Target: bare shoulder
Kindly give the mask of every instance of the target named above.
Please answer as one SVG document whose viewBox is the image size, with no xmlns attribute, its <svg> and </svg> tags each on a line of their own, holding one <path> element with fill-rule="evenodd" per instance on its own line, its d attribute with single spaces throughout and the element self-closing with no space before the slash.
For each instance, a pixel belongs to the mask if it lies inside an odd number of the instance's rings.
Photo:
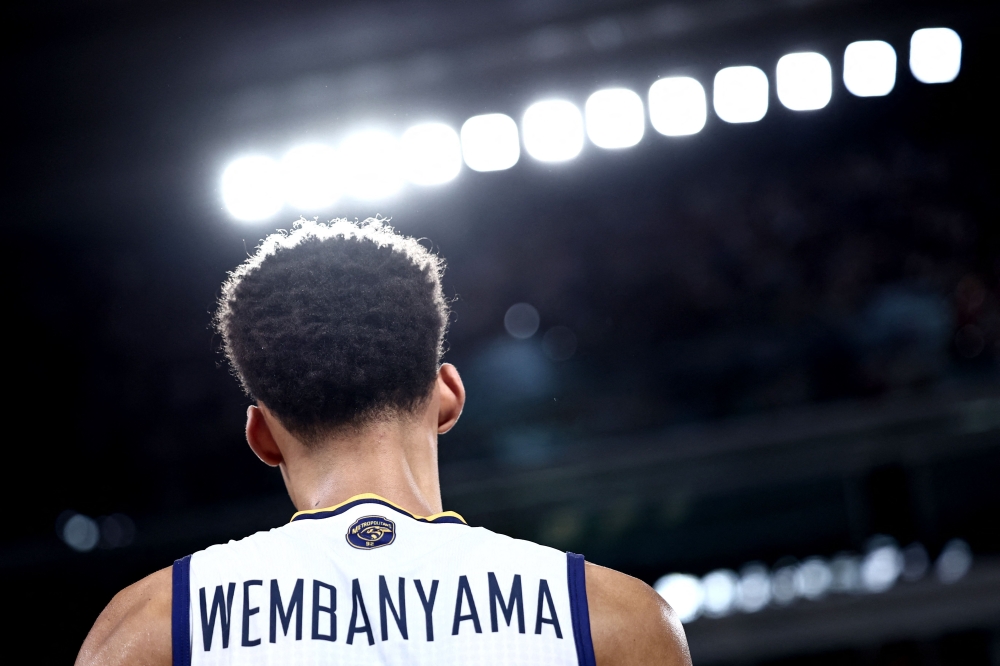
<svg viewBox="0 0 1000 666">
<path fill-rule="evenodd" d="M 642 664 L 670 666 L 690 666 L 690 657 L 683 628 L 670 607 L 653 589 L 641 581 L 613 570 L 587 563 L 586 568 L 586 582 L 591 628 L 597 666 L 626 666 Z"/>
<path fill-rule="evenodd" d="M 76 666 L 115 666 L 127 664 L 141 664 L 153 666 L 171 666 L 171 642 L 172 567 L 167 567 L 141 580 L 118 593 L 99 616 L 84 642 L 76 661 Z"/>
</svg>

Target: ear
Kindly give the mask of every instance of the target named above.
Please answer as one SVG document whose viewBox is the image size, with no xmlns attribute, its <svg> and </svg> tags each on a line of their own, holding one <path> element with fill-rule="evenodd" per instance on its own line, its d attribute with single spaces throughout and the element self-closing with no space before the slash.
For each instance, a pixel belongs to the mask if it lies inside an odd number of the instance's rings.
<svg viewBox="0 0 1000 666">
<path fill-rule="evenodd" d="M 247 410 L 246 436 L 249 446 L 261 461 L 273 468 L 283 462 L 283 457 L 263 412 L 258 406 L 252 405 Z"/>
<path fill-rule="evenodd" d="M 444 363 L 439 370 L 436 389 L 439 395 L 438 428 L 438 434 L 447 433 L 457 422 L 463 410 L 466 398 L 465 388 L 457 369 L 451 363 Z"/>
</svg>

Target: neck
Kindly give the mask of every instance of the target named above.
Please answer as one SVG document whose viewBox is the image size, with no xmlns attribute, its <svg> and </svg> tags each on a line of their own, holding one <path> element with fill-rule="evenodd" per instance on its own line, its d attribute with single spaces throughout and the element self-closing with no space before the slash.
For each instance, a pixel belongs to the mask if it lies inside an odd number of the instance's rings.
<svg viewBox="0 0 1000 666">
<path fill-rule="evenodd" d="M 384 497 L 415 515 L 424 516 L 442 512 L 437 462 L 437 427 L 427 427 L 420 418 L 387 420 L 366 426 L 359 430 L 345 429 L 307 447 L 296 441 L 281 447 L 285 453 L 281 469 L 290 496 L 298 511 L 337 505 L 356 495 L 370 493 Z"/>
</svg>

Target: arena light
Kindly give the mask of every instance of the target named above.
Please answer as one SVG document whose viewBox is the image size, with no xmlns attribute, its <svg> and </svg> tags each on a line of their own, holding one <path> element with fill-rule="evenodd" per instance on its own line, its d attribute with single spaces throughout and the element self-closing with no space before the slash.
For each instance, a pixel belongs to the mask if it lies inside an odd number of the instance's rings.
<svg viewBox="0 0 1000 666">
<path fill-rule="evenodd" d="M 943 583 L 950 584 L 959 580 L 967 574 L 972 565 L 972 552 L 968 544 L 960 539 L 952 539 L 944 547 L 935 564 L 935 569 L 939 580 Z"/>
<path fill-rule="evenodd" d="M 505 114 L 485 114 L 469 118 L 461 127 L 461 140 L 462 154 L 467 166 L 476 171 L 485 172 L 509 169 L 518 162 L 520 154 L 520 141 L 516 122 Z"/>
<path fill-rule="evenodd" d="M 584 121 L 579 109 L 573 104 L 565 100 L 556 99 L 538 102 L 528 107 L 522 119 L 522 131 L 525 148 L 532 157 L 542 162 L 559 162 L 573 159 L 581 152 L 584 141 Z"/>
<path fill-rule="evenodd" d="M 655 582 L 654 589 L 672 608 L 681 622 L 686 623 L 693 621 L 700 615 L 705 596 L 705 592 L 701 582 L 697 577 L 691 575 L 674 573 L 662 577 Z"/>
<path fill-rule="evenodd" d="M 778 98 L 786 108 L 797 111 L 817 110 L 823 108 L 829 103 L 832 93 L 832 70 L 829 62 L 823 55 L 813 52 L 787 54 L 778 60 L 776 71 L 776 85 Z"/>
<path fill-rule="evenodd" d="M 596 146 L 607 149 L 614 149 L 630 147 L 638 144 L 644 134 L 645 124 L 645 114 L 642 100 L 636 93 L 628 89 L 618 88 L 597 91 L 590 96 L 585 105 L 586 128 L 588 137 Z"/>
<path fill-rule="evenodd" d="M 758 68 L 750 66 L 726 67 L 715 75 L 713 90 L 713 104 L 716 114 L 723 120 L 730 123 L 740 123 L 755 122 L 761 120 L 767 112 L 769 87 L 766 74 Z"/>
<path fill-rule="evenodd" d="M 796 599 L 798 592 L 796 584 L 796 567 L 793 565 L 778 566 L 772 573 L 771 578 L 771 597 L 773 602 L 779 605 L 787 605 L 791 603 Z"/>
<path fill-rule="evenodd" d="M 912 74 L 920 82 L 930 84 L 945 83 L 953 81 L 959 73 L 961 64 L 962 40 L 956 32 L 948 28 L 928 28 L 915 31 L 911 37 L 909 63 Z"/>
<path fill-rule="evenodd" d="M 293 148 L 278 161 L 263 155 L 246 155 L 228 163 L 221 176 L 220 191 L 225 208 L 236 220 L 263 221 L 279 213 L 285 204 L 303 211 L 318 211 L 331 207 L 344 195 L 362 199 L 380 199 L 397 193 L 407 180 L 418 185 L 436 185 L 453 180 L 461 170 L 463 160 L 470 169 L 483 172 L 509 169 L 519 161 L 522 144 L 529 154 L 543 162 L 568 161 L 581 153 L 585 137 L 599 147 L 614 149 L 636 145 L 644 134 L 643 100 L 631 90 L 619 88 L 596 91 L 588 100 L 583 113 L 570 101 L 551 99 L 533 104 L 525 111 L 520 129 L 511 117 L 499 113 L 474 116 L 463 123 L 459 136 L 445 124 L 429 123 L 411 127 L 399 138 L 381 131 L 368 131 L 350 135 L 336 147 L 313 143 Z M 670 77 L 657 80 L 648 90 L 649 121 L 658 132 L 671 137 L 700 133 L 707 121 L 706 93 L 701 83 L 690 77 Z M 826 107 L 832 97 L 832 74 L 829 61 L 819 53 L 790 53 L 777 61 L 776 90 L 779 100 L 790 109 L 804 111 Z M 719 118 L 731 124 L 760 121 L 767 114 L 770 90 L 767 75 L 757 67 L 739 66 L 720 69 L 713 80 L 713 107 Z M 883 40 L 855 41 L 844 50 L 843 82 L 855 97 L 886 96 L 895 86 L 897 58 L 894 48 Z M 958 34 L 950 28 L 925 28 L 911 34 L 909 62 L 914 77 L 925 83 L 942 83 L 954 80 L 961 69 L 962 43 Z"/>
<path fill-rule="evenodd" d="M 736 606 L 745 613 L 755 613 L 767 606 L 771 599 L 771 582 L 769 573 L 766 567 L 760 563 L 751 563 L 744 566 L 740 573 L 740 578 L 737 584 L 736 593 Z"/>
<path fill-rule="evenodd" d="M 269 157 L 258 155 L 249 155 L 234 160 L 224 170 L 221 180 L 221 194 L 225 207 L 234 218 L 244 221 L 258 221 L 272 217 L 283 207 L 284 199 L 281 184 L 281 173 L 278 163 Z"/>
<path fill-rule="evenodd" d="M 400 190 L 404 181 L 401 166 L 398 141 L 390 134 L 375 130 L 367 130 L 349 136 L 339 145 L 339 154 L 344 174 L 344 192 L 356 198 L 366 200 L 374 200 L 391 196 Z"/>
<path fill-rule="evenodd" d="M 893 90 L 896 78 L 897 58 L 895 51 L 891 45 L 883 41 L 857 41 L 848 45 L 844 53 L 843 80 L 846 88 L 855 96 L 866 97 L 884 96 Z"/>
<path fill-rule="evenodd" d="M 840 553 L 832 558 L 830 564 L 833 577 L 831 584 L 831 591 L 843 593 L 853 593 L 862 590 L 861 573 L 861 558 L 854 554 L 848 553 Z"/>
<path fill-rule="evenodd" d="M 98 545 L 100 538 L 100 532 L 97 522 L 88 516 L 74 513 L 67 518 L 61 527 L 59 535 L 68 546 L 78 552 L 88 552 L 92 550 Z"/>
<path fill-rule="evenodd" d="M 798 568 L 796 572 L 795 582 L 798 595 L 807 599 L 814 600 L 822 597 L 829 591 L 833 582 L 833 571 L 826 561 L 818 557 L 812 557 L 803 562 Z"/>
<path fill-rule="evenodd" d="M 696 80 L 689 77 L 669 77 L 660 79 L 651 86 L 648 94 L 650 119 L 654 129 L 665 136 L 681 136 L 694 134 L 700 131 L 706 123 L 707 113 L 706 95 L 703 86 Z"/>
<path fill-rule="evenodd" d="M 462 151 L 459 136 L 451 127 L 440 123 L 427 123 L 414 126 L 405 131 L 400 140 L 400 148 L 404 170 L 408 180 L 415 184 L 425 186 L 442 184 L 453 180 L 459 173 L 462 163 Z"/>
<path fill-rule="evenodd" d="M 703 607 L 706 615 L 710 617 L 721 617 L 730 613 L 736 601 L 738 578 L 734 571 L 721 569 L 709 573 L 701 580 L 704 591 Z"/>
<path fill-rule="evenodd" d="M 903 555 L 897 546 L 893 543 L 884 543 L 871 548 L 862 561 L 860 572 L 863 589 L 869 592 L 884 592 L 894 585 L 902 572 L 903 564 Z"/>
<path fill-rule="evenodd" d="M 294 208 L 304 211 L 321 210 L 330 206 L 338 200 L 341 194 L 341 177 L 338 171 L 338 162 L 336 150 L 324 144 L 313 143 L 295 147 L 288 151 L 279 162 L 285 201 Z"/>
</svg>

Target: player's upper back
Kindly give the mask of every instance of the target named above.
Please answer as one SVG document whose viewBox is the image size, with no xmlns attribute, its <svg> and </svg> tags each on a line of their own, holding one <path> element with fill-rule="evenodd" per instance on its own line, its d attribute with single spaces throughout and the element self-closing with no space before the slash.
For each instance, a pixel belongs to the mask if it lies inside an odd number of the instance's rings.
<svg viewBox="0 0 1000 666">
<path fill-rule="evenodd" d="M 330 509 L 298 513 L 289 525 L 202 551 L 175 564 L 173 612 L 174 664 L 201 664 L 373 663 L 579 664 L 593 664 L 593 650 L 589 631 L 583 559 L 551 549 L 468 526 L 458 514 L 446 513 L 424 518 L 414 516 L 375 495 L 362 495 Z"/>
<path fill-rule="evenodd" d="M 596 664 L 610 664 L 653 663 L 689 665 L 683 632 L 662 600 L 641 581 L 585 563 L 581 557 L 467 526 L 459 515 L 450 512 L 419 518 L 374 495 L 361 495 L 333 508 L 297 514 L 289 525 L 197 553 L 121 592 L 100 617 L 81 651 L 78 664 L 170 663 L 183 665 L 332 663 L 397 664 Z"/>
</svg>

